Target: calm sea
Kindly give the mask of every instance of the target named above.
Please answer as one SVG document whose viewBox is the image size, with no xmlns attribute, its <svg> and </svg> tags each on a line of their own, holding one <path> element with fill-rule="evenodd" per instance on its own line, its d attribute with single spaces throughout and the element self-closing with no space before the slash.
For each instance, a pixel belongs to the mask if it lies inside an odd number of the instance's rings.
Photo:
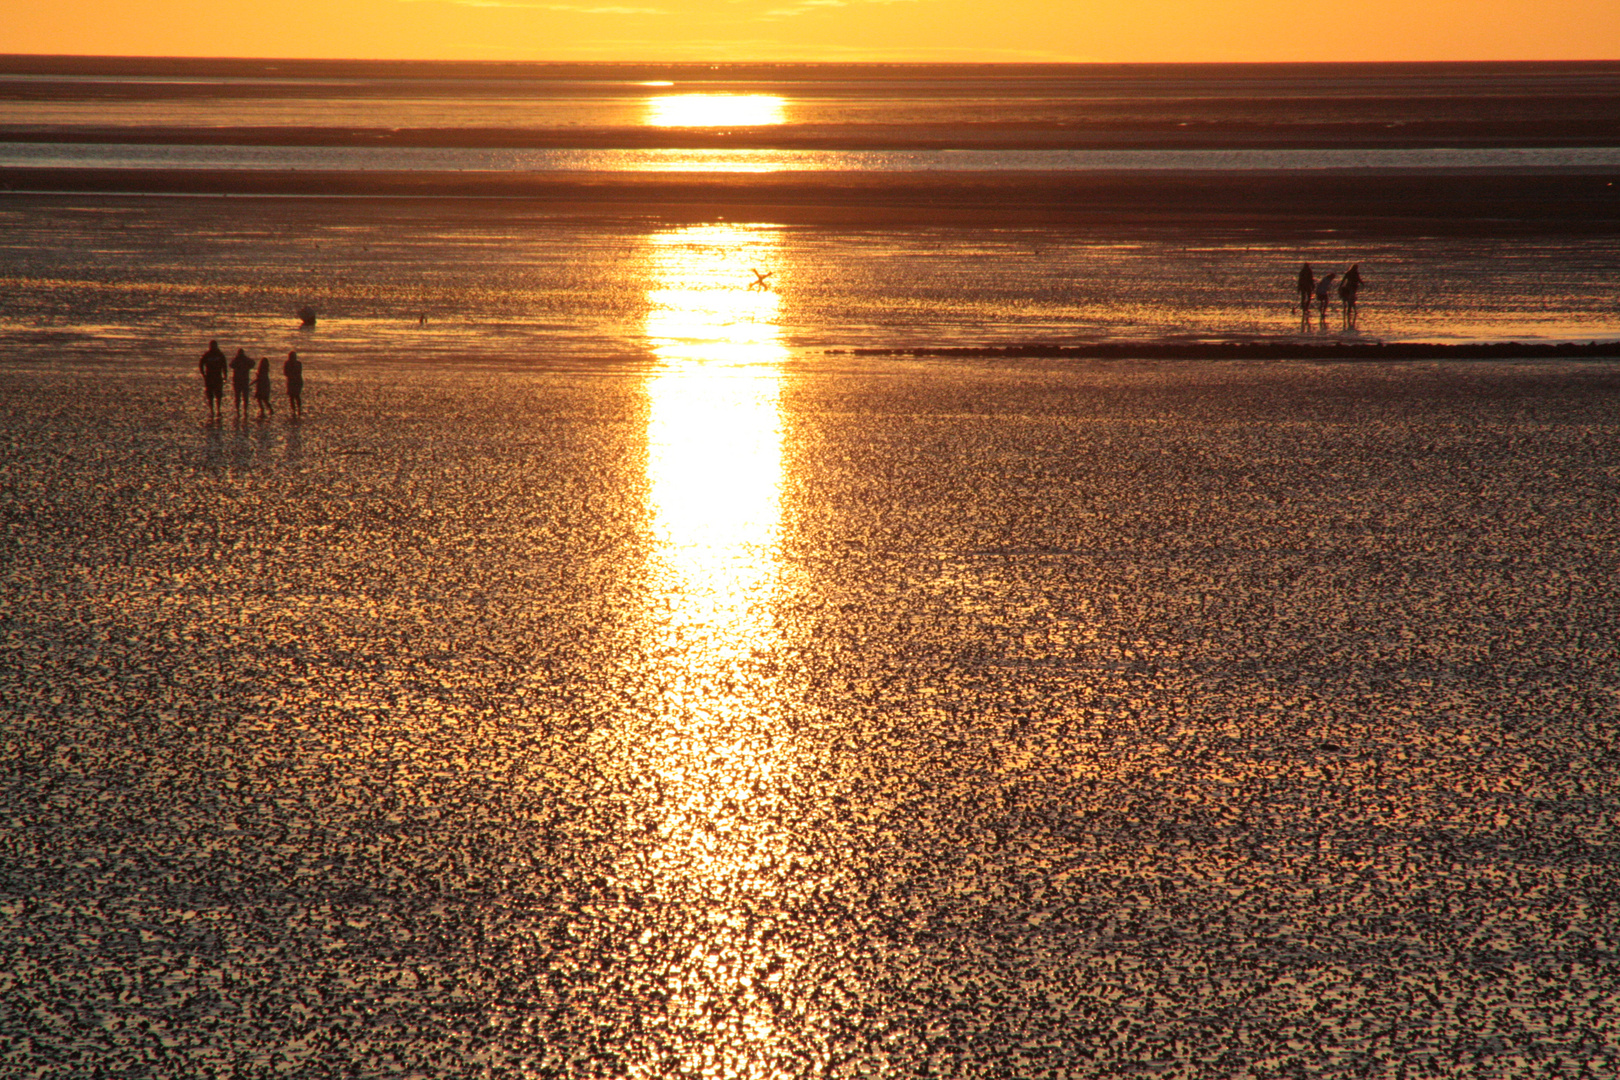
<svg viewBox="0 0 1620 1080">
<path fill-rule="evenodd" d="M 847 348 L 1139 339 L 1583 340 L 1620 338 L 1620 231 L 1606 201 L 1620 172 L 1620 64 L 1009 67 L 507 65 L 11 59 L 0 59 L 0 350 L 7 359 L 191 356 L 212 336 L 255 353 L 297 347 L 313 358 L 487 359 L 516 362 L 704 356 L 768 362 Z M 1292 282 L 1302 260 L 1327 273 L 1358 263 L 1366 283 L 1358 325 L 1299 323 Z M 1095 177 L 1127 193 L 1121 211 L 1009 213 Z M 1192 201 L 1129 192 L 1189 178 L 1201 185 Z M 1301 196 L 1258 209 L 1249 176 Z M 1596 214 L 1557 210 L 1566 190 L 1588 191 Z M 303 329 L 293 313 L 310 304 L 320 316 Z M 713 188 L 669 189 L 699 176 Z M 1319 193 L 1351 190 L 1355 206 Z"/>
</svg>

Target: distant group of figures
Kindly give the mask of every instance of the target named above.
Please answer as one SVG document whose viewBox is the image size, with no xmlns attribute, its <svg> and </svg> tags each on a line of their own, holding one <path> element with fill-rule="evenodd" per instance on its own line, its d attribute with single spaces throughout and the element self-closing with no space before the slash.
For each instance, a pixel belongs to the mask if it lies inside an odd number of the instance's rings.
<svg viewBox="0 0 1620 1080">
<path fill-rule="evenodd" d="M 1358 264 L 1352 265 L 1341 278 L 1335 273 L 1328 273 L 1319 280 L 1315 278 L 1310 263 L 1304 263 L 1299 273 L 1298 285 L 1303 327 L 1309 328 L 1313 301 L 1318 311 L 1320 326 L 1325 329 L 1331 295 L 1334 290 L 1334 280 L 1338 278 L 1337 293 L 1341 303 L 1343 325 L 1346 330 L 1355 327 L 1357 294 L 1362 282 Z"/>
<path fill-rule="evenodd" d="M 234 396 L 233 416 L 246 421 L 249 408 L 250 389 L 259 406 L 258 420 L 275 413 L 271 398 L 270 359 L 262 356 L 256 364 L 240 347 L 234 358 L 228 360 L 216 341 L 211 341 L 208 349 L 199 360 L 199 370 L 204 380 L 210 420 L 219 420 L 221 416 L 225 374 L 229 370 L 233 378 Z M 294 419 L 301 417 L 301 397 L 303 386 L 303 366 L 295 351 L 289 353 L 282 366 L 291 414 Z"/>
</svg>

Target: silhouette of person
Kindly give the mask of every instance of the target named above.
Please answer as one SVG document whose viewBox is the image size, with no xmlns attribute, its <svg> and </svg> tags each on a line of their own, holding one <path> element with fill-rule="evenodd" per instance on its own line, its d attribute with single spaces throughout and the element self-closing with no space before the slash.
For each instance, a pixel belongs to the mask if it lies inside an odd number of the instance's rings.
<svg viewBox="0 0 1620 1080">
<path fill-rule="evenodd" d="M 234 393 L 233 414 L 242 420 L 246 419 L 249 406 L 249 394 L 254 363 L 240 347 L 237 353 L 231 360 L 229 365 L 233 375 L 233 385 Z"/>
<path fill-rule="evenodd" d="M 297 420 L 301 415 L 301 394 L 303 386 L 303 364 L 295 351 L 290 351 L 283 365 L 283 369 L 292 417 Z"/>
<path fill-rule="evenodd" d="M 1362 282 L 1358 264 L 1353 264 L 1341 279 L 1337 291 L 1341 301 L 1344 324 L 1347 329 L 1355 325 L 1357 309 L 1357 295 Z"/>
<path fill-rule="evenodd" d="M 1298 276 L 1298 290 L 1304 321 L 1308 323 L 1310 316 L 1311 306 L 1315 288 L 1315 281 L 1310 263 L 1303 263 Z"/>
<path fill-rule="evenodd" d="M 1325 330 L 1327 314 L 1333 283 L 1337 276 L 1336 273 L 1330 273 L 1323 276 L 1317 284 L 1315 290 L 1315 298 L 1319 311 L 1320 326 Z"/>
<path fill-rule="evenodd" d="M 266 416 L 266 411 L 273 416 L 274 410 L 271 400 L 271 375 L 268 357 L 261 357 L 255 374 L 254 383 L 255 397 L 259 407 L 258 419 L 262 421 Z"/>
<path fill-rule="evenodd" d="M 199 370 L 203 377 L 205 385 L 205 395 L 209 410 L 210 420 L 219 420 L 222 407 L 223 385 L 227 362 L 216 341 L 211 341 L 208 349 L 199 360 Z"/>
</svg>

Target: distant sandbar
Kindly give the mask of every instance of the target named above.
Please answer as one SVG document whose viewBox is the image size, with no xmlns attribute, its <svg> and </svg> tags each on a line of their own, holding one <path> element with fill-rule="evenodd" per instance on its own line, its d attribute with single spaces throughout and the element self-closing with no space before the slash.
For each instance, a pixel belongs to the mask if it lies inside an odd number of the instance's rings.
<svg viewBox="0 0 1620 1080">
<path fill-rule="evenodd" d="M 190 169 L 20 168 L 0 168 L 0 193 L 330 198 L 481 198 L 522 200 L 561 215 L 633 217 L 672 222 L 727 220 L 834 226 L 1062 226 L 1085 225 L 1176 227 L 1190 223 L 1305 230 L 1372 231 L 1382 236 L 1457 233 L 1498 236 L 1519 231 L 1611 231 L 1620 227 L 1620 176 L 1603 171 L 1441 172 L 1332 170 L 1323 172 L 943 173 L 911 174 L 827 173 L 479 172 L 321 172 Z"/>
<path fill-rule="evenodd" d="M 1620 358 L 1620 341 L 1573 343 L 1476 342 L 1451 344 L 1422 342 L 1317 342 L 1290 340 L 1222 342 L 1104 342 L 1089 344 L 1054 344 L 1032 343 L 1004 346 L 920 346 L 828 350 L 830 355 L 909 357 L 1129 359 L 1208 360 L 1368 360 L 1379 361 L 1436 360 L 1612 359 Z"/>
</svg>

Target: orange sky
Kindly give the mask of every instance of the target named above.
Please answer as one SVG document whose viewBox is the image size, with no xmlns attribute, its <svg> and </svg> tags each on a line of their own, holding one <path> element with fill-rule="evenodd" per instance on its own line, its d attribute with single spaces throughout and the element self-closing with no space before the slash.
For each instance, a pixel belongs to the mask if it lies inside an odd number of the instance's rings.
<svg viewBox="0 0 1620 1080">
<path fill-rule="evenodd" d="M 1182 61 L 1561 59 L 1620 59 L 1620 0 L 1349 0 L 1339 3 L 1262 0 L 1012 0 L 5 0 L 0 53 L 553 60 Z"/>
</svg>

